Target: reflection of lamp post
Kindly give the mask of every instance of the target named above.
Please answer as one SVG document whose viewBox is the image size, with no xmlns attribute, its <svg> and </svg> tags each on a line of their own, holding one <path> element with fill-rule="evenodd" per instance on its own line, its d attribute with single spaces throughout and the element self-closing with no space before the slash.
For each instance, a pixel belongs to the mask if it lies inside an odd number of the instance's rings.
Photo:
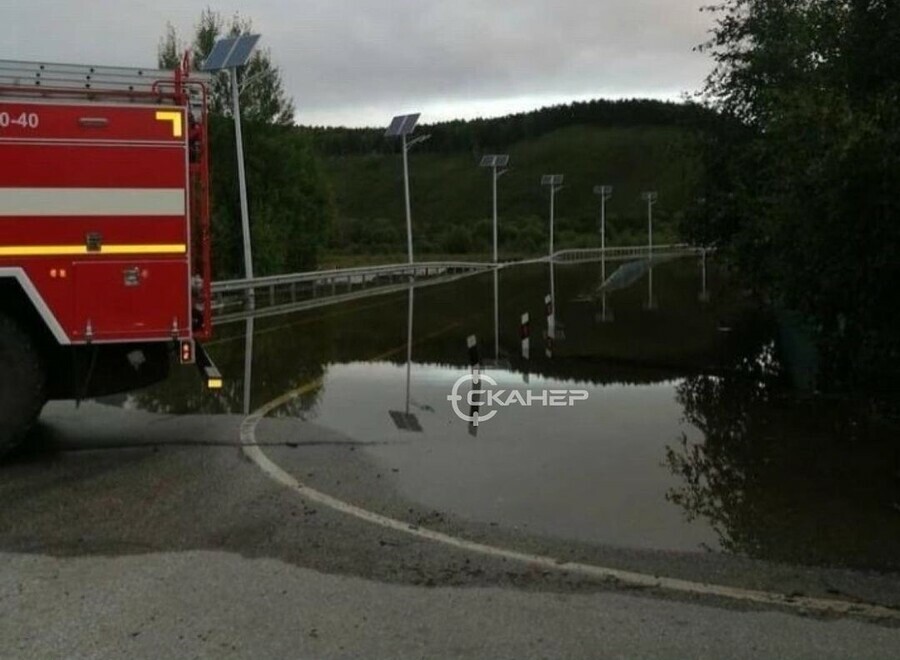
<svg viewBox="0 0 900 660">
<path fill-rule="evenodd" d="M 409 142 L 406 138 L 414 131 L 420 115 L 416 114 L 395 117 L 386 132 L 386 137 L 401 137 L 403 161 L 406 218 L 407 226 L 408 252 L 409 265 L 413 264 L 413 244 L 409 177 L 408 152 L 412 147 L 429 139 L 431 135 L 421 135 Z"/>
<path fill-rule="evenodd" d="M 701 267 L 701 271 L 702 288 L 699 297 L 699 301 L 702 303 L 707 303 L 711 299 L 708 291 L 707 274 L 707 250 L 702 248 Z"/>
<path fill-rule="evenodd" d="M 251 317 L 246 320 L 245 337 L 244 383 L 243 390 L 243 412 L 245 416 L 250 415 L 251 409 L 252 375 L 253 346 L 254 336 L 254 318 Z"/>
<path fill-rule="evenodd" d="M 658 192 L 651 192 L 642 193 L 642 199 L 647 202 L 648 216 L 648 249 L 649 269 L 648 278 L 649 286 L 648 301 L 646 307 L 647 311 L 656 309 L 657 305 L 653 295 L 653 207 L 656 203 L 658 199 Z"/>
<path fill-rule="evenodd" d="M 552 345 L 552 341 L 555 336 L 555 316 L 556 312 L 555 297 L 554 241 L 555 209 L 555 197 L 557 192 L 563 188 L 564 175 L 558 174 L 553 175 L 543 175 L 540 185 L 549 187 L 550 191 L 550 227 L 549 250 L 550 278 L 550 294 L 548 304 L 548 338 Z"/>
<path fill-rule="evenodd" d="M 218 40 L 203 64 L 202 70 L 214 72 L 228 70 L 231 78 L 233 113 L 235 131 L 240 203 L 245 267 L 245 277 L 252 280 L 254 276 L 253 269 L 249 215 L 243 146 L 237 69 L 247 64 L 260 35 L 241 35 Z M 252 306 L 253 290 L 249 288 L 249 301 Z"/>
<path fill-rule="evenodd" d="M 389 411 L 389 414 L 397 428 L 402 431 L 422 433 L 423 429 L 417 417 L 410 412 L 411 400 L 411 376 L 413 333 L 414 305 L 414 286 L 410 284 L 409 291 L 407 349 L 406 382 L 406 397 L 405 412 L 395 411 Z"/>
<path fill-rule="evenodd" d="M 600 185 L 594 187 L 594 191 L 595 195 L 599 196 L 601 201 L 601 219 L 600 224 L 601 246 L 601 275 L 602 283 L 605 284 L 606 280 L 606 205 L 608 200 L 612 197 L 613 187 L 608 185 Z M 607 295 L 604 289 L 602 296 L 602 313 L 601 318 L 603 322 L 610 320 L 607 311 Z"/>
<path fill-rule="evenodd" d="M 492 169 L 493 193 L 493 260 L 495 264 L 498 263 L 498 181 L 499 177 L 506 173 L 508 170 L 500 168 L 507 168 L 509 161 L 509 155 L 485 155 L 480 163 L 480 167 Z"/>
<path fill-rule="evenodd" d="M 603 280 L 605 281 L 606 277 L 605 261 L 606 239 L 606 203 L 611 198 L 613 191 L 613 187 L 608 185 L 594 186 L 594 191 L 595 195 L 599 196 L 601 201 L 601 220 L 600 224 L 601 246 L 601 259 Z"/>
<path fill-rule="evenodd" d="M 495 267 L 494 270 L 494 314 L 495 336 L 495 360 L 498 366 L 499 364 L 499 282 L 499 269 Z"/>
</svg>

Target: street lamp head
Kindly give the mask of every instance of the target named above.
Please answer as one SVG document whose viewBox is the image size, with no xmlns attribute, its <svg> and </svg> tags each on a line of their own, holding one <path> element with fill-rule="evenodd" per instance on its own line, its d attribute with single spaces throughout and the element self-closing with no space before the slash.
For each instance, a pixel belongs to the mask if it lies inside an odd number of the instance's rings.
<svg viewBox="0 0 900 660">
<path fill-rule="evenodd" d="M 599 185 L 594 187 L 593 194 L 606 198 L 611 197 L 613 191 L 613 187 L 608 185 Z"/>
<path fill-rule="evenodd" d="M 419 136 L 408 142 L 406 146 L 407 150 L 408 150 L 417 145 L 425 142 L 432 138 L 431 134 L 424 134 Z"/>
<path fill-rule="evenodd" d="M 658 200 L 658 193 L 653 191 L 644 192 L 641 196 L 642 200 L 652 204 L 656 203 Z"/>
</svg>

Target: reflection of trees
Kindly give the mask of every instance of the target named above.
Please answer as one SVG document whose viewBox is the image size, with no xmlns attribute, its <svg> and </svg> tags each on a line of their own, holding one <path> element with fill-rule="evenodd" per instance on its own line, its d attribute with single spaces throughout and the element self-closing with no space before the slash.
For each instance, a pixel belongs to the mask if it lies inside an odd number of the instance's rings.
<svg viewBox="0 0 900 660">
<path fill-rule="evenodd" d="M 212 391 L 204 388 L 196 370 L 188 367 L 173 366 L 170 377 L 166 382 L 134 394 L 133 398 L 140 409 L 167 414 L 242 414 L 244 406 L 244 367 L 245 345 L 244 337 L 238 336 L 214 345 L 210 352 L 217 365 L 225 376 L 222 390 Z M 322 377 L 325 368 L 318 356 L 329 354 L 328 337 L 317 333 L 295 334 L 288 346 L 284 338 L 276 333 L 256 332 L 254 338 L 252 372 L 251 407 L 255 407 L 284 393 Z M 320 388 L 287 403 L 284 409 L 298 414 L 314 404 L 321 392 Z"/>
<path fill-rule="evenodd" d="M 667 464 L 683 483 L 666 494 L 669 500 L 683 507 L 689 519 L 704 518 L 716 529 L 725 550 L 755 557 L 803 563 L 900 569 L 900 516 L 891 506 L 900 499 L 900 489 L 893 473 L 897 468 L 900 449 L 894 441 L 896 430 L 872 423 L 852 404 L 792 399 L 783 388 L 772 345 L 757 348 L 722 377 L 697 376 L 686 379 L 678 388 L 678 400 L 684 408 L 685 420 L 703 432 L 704 440 L 693 443 L 685 436 L 667 450 Z"/>
</svg>

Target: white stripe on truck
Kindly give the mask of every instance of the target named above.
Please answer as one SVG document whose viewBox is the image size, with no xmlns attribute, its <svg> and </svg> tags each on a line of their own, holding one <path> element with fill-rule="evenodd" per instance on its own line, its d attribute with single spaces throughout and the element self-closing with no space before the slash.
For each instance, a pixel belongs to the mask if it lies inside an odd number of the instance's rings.
<svg viewBox="0 0 900 660">
<path fill-rule="evenodd" d="M 0 217 L 21 216 L 182 216 L 186 214 L 184 189 L 76 188 L 0 188 Z"/>
</svg>

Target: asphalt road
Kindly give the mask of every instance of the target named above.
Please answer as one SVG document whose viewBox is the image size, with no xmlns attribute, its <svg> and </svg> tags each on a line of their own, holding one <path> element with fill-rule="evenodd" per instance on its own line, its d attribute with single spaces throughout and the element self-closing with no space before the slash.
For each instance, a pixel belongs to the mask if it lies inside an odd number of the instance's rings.
<svg viewBox="0 0 900 660">
<path fill-rule="evenodd" d="M 847 616 L 813 614 L 797 606 L 763 606 L 737 598 L 719 598 L 661 589 L 635 589 L 565 570 L 565 560 L 746 589 L 900 607 L 900 579 L 893 576 L 771 565 L 718 555 L 648 552 L 590 546 L 534 536 L 499 524 L 476 524 L 406 502 L 367 456 L 365 445 L 298 421 L 263 420 L 256 435 L 273 464 L 312 488 L 407 524 L 497 547 L 561 558 L 560 570 L 459 549 L 346 515 L 279 484 L 246 457 L 239 444 L 241 417 L 170 417 L 89 404 L 77 412 L 69 403 L 49 406 L 33 443 L 0 470 L 0 658 L 236 657 L 364 658 L 727 657 L 900 657 L 900 620 L 875 620 L 863 613 Z"/>
</svg>

